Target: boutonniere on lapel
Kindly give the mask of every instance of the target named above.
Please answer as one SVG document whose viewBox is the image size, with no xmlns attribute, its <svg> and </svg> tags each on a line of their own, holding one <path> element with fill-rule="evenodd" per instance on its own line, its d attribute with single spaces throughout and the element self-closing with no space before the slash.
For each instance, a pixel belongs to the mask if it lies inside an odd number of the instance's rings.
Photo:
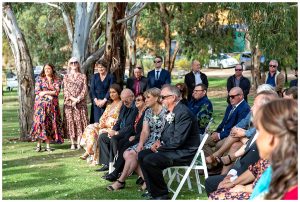
<svg viewBox="0 0 300 202">
<path fill-rule="evenodd" d="M 166 121 L 170 124 L 174 121 L 175 115 L 173 112 L 169 112 L 166 116 Z"/>
</svg>

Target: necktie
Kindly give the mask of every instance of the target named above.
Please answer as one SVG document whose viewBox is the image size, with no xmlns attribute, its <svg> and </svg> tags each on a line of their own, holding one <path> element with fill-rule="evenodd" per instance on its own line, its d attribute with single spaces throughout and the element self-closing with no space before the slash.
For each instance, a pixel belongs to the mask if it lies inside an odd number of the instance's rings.
<svg viewBox="0 0 300 202">
<path fill-rule="evenodd" d="M 234 111 L 236 107 L 237 106 L 233 106 L 228 116 L 228 120 Z"/>
<path fill-rule="evenodd" d="M 156 78 L 155 76 L 156 80 L 158 80 L 159 76 L 159 71 L 156 71 Z"/>
</svg>

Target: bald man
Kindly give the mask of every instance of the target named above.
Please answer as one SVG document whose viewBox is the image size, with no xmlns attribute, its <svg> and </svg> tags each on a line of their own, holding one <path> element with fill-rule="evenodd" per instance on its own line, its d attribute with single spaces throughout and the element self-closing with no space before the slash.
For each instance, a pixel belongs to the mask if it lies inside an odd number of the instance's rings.
<svg viewBox="0 0 300 202">
<path fill-rule="evenodd" d="M 196 85 L 200 84 L 204 84 L 208 89 L 208 83 L 207 76 L 199 70 L 201 69 L 201 64 L 198 60 L 194 60 L 191 65 L 191 72 L 185 75 L 185 77 L 184 81 L 188 88 L 188 100 L 189 102 L 192 98 L 193 91 Z"/>
<path fill-rule="evenodd" d="M 221 123 L 218 127 L 208 138 L 205 144 L 203 149 L 205 153 L 206 156 L 209 156 L 213 154 L 213 150 L 212 148 L 216 146 L 217 148 L 221 148 L 222 141 L 217 146 L 216 144 L 221 140 L 229 136 L 231 129 L 238 123 L 247 116 L 250 111 L 250 107 L 246 101 L 244 100 L 243 91 L 240 87 L 235 87 L 230 90 L 229 94 L 230 104 L 227 106 L 225 114 L 223 119 Z"/>
<path fill-rule="evenodd" d="M 133 133 L 134 129 L 134 124 L 135 118 L 138 112 L 138 111 L 134 103 L 134 93 L 129 89 L 125 88 L 121 93 L 121 99 L 123 104 L 120 110 L 119 116 L 117 121 L 112 130 L 107 133 L 100 134 L 98 141 L 99 148 L 99 163 L 103 165 L 103 167 L 95 171 L 107 171 L 109 168 L 109 162 L 112 162 L 118 150 L 118 142 L 122 139 Z"/>
</svg>

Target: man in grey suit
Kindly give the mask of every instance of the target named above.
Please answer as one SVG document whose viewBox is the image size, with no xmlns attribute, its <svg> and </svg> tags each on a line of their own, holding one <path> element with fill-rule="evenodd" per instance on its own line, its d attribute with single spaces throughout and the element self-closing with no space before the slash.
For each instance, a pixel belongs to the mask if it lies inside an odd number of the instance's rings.
<svg viewBox="0 0 300 202">
<path fill-rule="evenodd" d="M 200 144 L 199 130 L 196 117 L 193 114 L 185 105 L 180 102 L 180 90 L 175 86 L 165 85 L 161 92 L 161 97 L 163 105 L 167 108 L 169 112 L 166 116 L 166 122 L 160 139 L 152 145 L 151 149 L 141 151 L 138 155 L 138 159 L 142 170 L 147 187 L 152 199 L 159 200 L 169 199 L 168 193 L 168 189 L 163 177 L 163 170 L 171 166 L 188 165 L 190 164 Z"/>
</svg>

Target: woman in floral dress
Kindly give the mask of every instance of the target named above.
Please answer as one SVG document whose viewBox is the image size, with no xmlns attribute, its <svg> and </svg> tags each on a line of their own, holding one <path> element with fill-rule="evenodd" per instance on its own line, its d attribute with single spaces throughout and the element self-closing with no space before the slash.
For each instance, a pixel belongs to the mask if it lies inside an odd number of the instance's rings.
<svg viewBox="0 0 300 202">
<path fill-rule="evenodd" d="M 87 81 L 85 74 L 80 73 L 80 65 L 78 59 L 73 56 L 69 61 L 68 65 L 69 67 L 69 73 L 65 76 L 63 80 L 64 88 L 64 127 L 65 135 L 70 138 L 71 142 L 71 150 L 80 149 L 80 141 L 82 134 L 84 130 L 88 124 L 88 115 L 86 99 L 87 91 Z"/>
<path fill-rule="evenodd" d="M 140 137 L 139 143 L 135 145 L 130 147 L 125 151 L 123 155 L 125 160 L 125 164 L 121 175 L 117 181 L 111 185 L 106 188 L 111 191 L 123 188 L 125 187 L 125 181 L 130 174 L 134 171 L 140 176 L 144 179 L 140 168 L 137 161 L 138 153 L 139 152 L 144 149 L 149 149 L 155 141 L 156 142 L 160 137 L 163 129 L 165 123 L 165 119 L 166 109 L 162 105 L 160 101 L 160 89 L 156 88 L 152 88 L 147 90 L 144 94 L 146 98 L 145 104 L 148 108 L 145 112 L 142 131 Z"/>
<path fill-rule="evenodd" d="M 109 89 L 110 97 L 110 104 L 108 104 L 105 110 L 98 123 L 91 124 L 86 127 L 82 136 L 81 140 L 80 145 L 85 148 L 86 151 L 80 158 L 84 160 L 91 155 L 93 156 L 92 159 L 93 159 L 92 164 L 94 165 L 98 164 L 97 160 L 99 159 L 98 156 L 99 152 L 98 149 L 98 140 L 99 134 L 101 134 L 107 131 L 112 129 L 116 122 L 117 121 L 122 104 L 120 97 L 121 91 L 121 87 L 117 84 L 112 84 Z"/>
<path fill-rule="evenodd" d="M 247 200 L 249 199 L 254 187 L 264 171 L 270 166 L 270 164 L 269 160 L 265 160 L 261 159 L 253 165 L 250 165 L 247 171 L 246 171 L 240 176 L 232 182 L 229 184 L 234 184 L 235 186 L 231 188 L 219 188 L 214 192 L 209 195 L 209 199 L 212 200 Z M 239 184 L 238 185 L 237 181 L 243 181 L 242 178 L 247 178 L 249 179 L 254 178 L 254 179 L 253 183 L 247 185 Z M 251 172 L 250 177 L 244 177 L 250 172 Z"/>
<path fill-rule="evenodd" d="M 37 79 L 35 85 L 35 98 L 34 111 L 33 124 L 30 133 L 33 141 L 37 141 L 36 151 L 39 152 L 41 151 L 41 142 L 44 141 L 46 142 L 46 151 L 51 151 L 50 145 L 50 141 L 52 140 L 58 143 L 63 143 L 62 134 L 63 136 L 62 121 L 59 106 L 58 96 L 60 91 L 61 80 L 59 78 L 56 74 L 54 65 L 48 63 L 44 65 L 42 72 Z"/>
</svg>

